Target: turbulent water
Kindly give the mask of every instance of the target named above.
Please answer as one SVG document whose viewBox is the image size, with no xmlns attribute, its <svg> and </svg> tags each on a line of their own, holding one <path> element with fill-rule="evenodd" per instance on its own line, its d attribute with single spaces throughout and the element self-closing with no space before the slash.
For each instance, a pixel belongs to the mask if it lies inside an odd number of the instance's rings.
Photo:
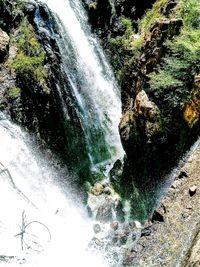
<svg viewBox="0 0 200 267">
<path fill-rule="evenodd" d="M 62 57 L 63 67 L 69 82 L 72 93 L 76 100 L 78 112 L 84 132 L 88 152 L 93 168 L 114 163 L 117 158 L 122 158 L 123 152 L 118 129 L 119 122 L 121 114 L 121 108 L 120 91 L 116 83 L 111 69 L 108 64 L 101 48 L 97 40 L 91 33 L 85 12 L 79 0 L 43 0 L 54 13 L 58 25 L 61 38 L 57 38 Z"/>
<path fill-rule="evenodd" d="M 106 266 L 105 262 L 103 263 L 99 255 L 93 255 L 86 251 L 88 243 L 93 236 L 92 223 L 80 210 L 80 208 L 74 205 L 67 190 L 60 186 L 60 181 L 68 178 L 62 177 L 52 169 L 52 162 L 46 163 L 45 158 L 39 156 L 37 149 L 30 146 L 29 137 L 16 126 L 11 124 L 7 119 L 1 117 L 0 122 L 0 203 L 1 207 L 0 226 L 0 261 L 4 255 L 8 263 L 4 262 L 0 265 L 5 266 L 22 266 L 31 267 L 57 266 L 61 267 L 68 266 L 72 267 L 85 266 Z"/>
</svg>

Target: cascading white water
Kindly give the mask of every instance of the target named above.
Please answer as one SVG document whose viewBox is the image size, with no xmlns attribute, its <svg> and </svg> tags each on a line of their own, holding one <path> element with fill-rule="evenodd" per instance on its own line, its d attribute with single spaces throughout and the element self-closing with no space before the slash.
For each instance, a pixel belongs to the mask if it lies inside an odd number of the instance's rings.
<svg viewBox="0 0 200 267">
<path fill-rule="evenodd" d="M 59 185 L 59 181 L 68 177 L 61 177 L 51 168 L 52 162 L 48 164 L 38 155 L 36 148 L 31 148 L 27 142 L 29 137 L 18 128 L 0 115 L 0 164 L 0 215 L 0 265 L 5 266 L 45 267 L 43 266 L 53 267 L 57 266 L 62 267 L 95 266 L 106 266 L 98 255 L 93 255 L 86 251 L 87 245 L 93 234 L 92 227 L 92 222 L 80 210 L 77 206 L 73 205 L 69 195 L 64 188 Z M 31 223 L 25 230 L 23 237 L 23 244 L 21 244 L 22 220 L 22 215 L 24 211 L 25 225 Z M 8 262 L 1 261 L 3 255 Z M 9 258 L 12 256 L 16 257 L 15 259 Z"/>
<path fill-rule="evenodd" d="M 90 29 L 85 12 L 79 0 L 43 0 L 55 14 L 61 37 L 58 42 L 62 57 L 63 67 L 68 78 L 72 92 L 77 102 L 77 107 L 84 132 L 88 150 L 92 165 L 96 168 L 99 164 L 106 163 L 114 163 L 118 158 L 122 158 L 124 153 L 122 147 L 118 129 L 119 122 L 121 114 L 121 106 L 120 91 L 116 84 L 114 76 L 110 67 L 98 42 L 93 36 Z"/>
</svg>

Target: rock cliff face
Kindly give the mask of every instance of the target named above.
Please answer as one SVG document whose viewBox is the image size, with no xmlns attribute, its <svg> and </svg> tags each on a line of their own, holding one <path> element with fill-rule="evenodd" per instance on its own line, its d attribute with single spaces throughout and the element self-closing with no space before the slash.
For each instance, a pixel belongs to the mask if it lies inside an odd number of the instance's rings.
<svg viewBox="0 0 200 267">
<path fill-rule="evenodd" d="M 150 213 L 152 208 L 156 203 L 155 199 L 166 176 L 196 139 L 199 133 L 200 126 L 199 119 L 200 112 L 199 105 L 199 79 L 200 63 L 197 57 L 200 51 L 199 42 L 200 34 L 199 27 L 196 23 L 199 17 L 198 12 L 199 9 L 197 1 L 189 4 L 197 4 L 193 11 L 185 5 L 185 1 L 161 1 L 157 0 L 153 7 L 139 23 L 139 31 L 137 36 L 134 36 L 129 25 L 129 32 L 120 37 L 115 38 L 114 44 L 123 47 L 123 51 L 120 56 L 125 60 L 125 66 L 122 68 L 125 74 L 122 80 L 122 95 L 123 109 L 122 118 L 119 127 L 121 138 L 127 157 L 125 158 L 124 171 L 120 181 L 115 183 L 118 190 L 121 190 L 122 196 L 131 201 L 132 212 L 138 214 L 141 208 L 144 217 Z M 190 11 L 194 16 L 189 23 Z M 189 41 L 190 36 L 196 37 Z M 184 17 L 183 12 L 187 13 Z M 127 77 L 127 73 L 132 73 L 128 76 Z M 143 207 L 140 205 L 143 201 Z M 197 55 L 193 57 L 193 53 Z M 122 189 L 126 187 L 126 191 Z"/>
</svg>

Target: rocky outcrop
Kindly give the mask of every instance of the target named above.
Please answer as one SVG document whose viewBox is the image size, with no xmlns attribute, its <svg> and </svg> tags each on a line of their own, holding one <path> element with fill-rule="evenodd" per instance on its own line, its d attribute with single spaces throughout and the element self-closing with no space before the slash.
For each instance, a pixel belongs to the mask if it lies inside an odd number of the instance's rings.
<svg viewBox="0 0 200 267">
<path fill-rule="evenodd" d="M 5 59 L 6 56 L 8 56 L 9 45 L 10 39 L 6 32 L 5 32 L 0 29 L 0 63 L 2 63 Z"/>
<path fill-rule="evenodd" d="M 106 182 L 98 182 L 89 190 L 88 195 L 87 206 L 89 213 L 96 220 L 100 222 L 105 223 L 111 222 L 117 219 L 119 219 L 119 220 L 123 217 L 121 208 L 122 208 L 121 200 L 119 196 L 114 190 L 110 184 Z"/>
<path fill-rule="evenodd" d="M 135 87 L 130 93 L 134 94 L 135 97 L 130 97 L 127 104 L 126 102 L 119 128 L 126 153 L 129 154 L 131 143 L 133 146 L 137 146 L 138 139 L 146 143 L 151 143 L 151 139 L 153 140 L 154 136 L 158 135 L 162 133 L 162 128 L 160 118 L 160 111 L 158 107 L 154 102 L 149 100 L 149 96 L 147 94 L 144 89 L 148 80 L 147 75 L 155 69 L 163 56 L 164 56 L 164 43 L 166 39 L 169 39 L 176 35 L 180 34 L 180 29 L 182 25 L 182 19 L 174 19 L 170 20 L 165 20 L 157 21 L 151 28 L 149 33 L 147 33 L 144 39 L 144 43 L 139 61 L 139 69 L 135 83 Z"/>
<path fill-rule="evenodd" d="M 119 127 L 122 143 L 127 156 L 124 165 L 124 171 L 120 181 L 114 184 L 115 188 L 121 188 L 121 195 L 131 202 L 133 216 L 137 219 L 142 219 L 149 214 L 155 204 L 160 185 L 164 178 L 177 163 L 179 159 L 192 144 L 198 136 L 199 130 L 199 95 L 198 82 L 199 64 L 197 62 L 193 72 L 187 63 L 188 58 L 183 57 L 184 53 L 178 43 L 179 37 L 182 42 L 182 30 L 184 23 L 182 18 L 168 18 L 166 14 L 169 14 L 169 7 L 175 7 L 174 1 L 165 1 L 169 3 L 158 10 L 165 13 L 164 17 L 155 20 L 149 29 L 144 35 L 143 43 L 137 63 L 137 67 L 133 69 L 134 73 L 136 68 L 137 70 L 131 86 L 126 87 L 126 95 L 122 94 L 123 112 Z M 187 82 L 183 77 L 181 70 L 188 75 Z M 176 73 L 176 65 L 183 69 L 177 70 L 181 73 Z M 177 57 L 181 59 L 176 62 Z M 129 189 L 123 190 L 126 186 Z M 157 1 L 159 5 L 162 1 Z M 140 212 L 143 214 L 138 216 Z"/>
<path fill-rule="evenodd" d="M 123 116 L 120 123 L 120 130 L 122 138 L 127 151 L 129 148 L 129 143 L 131 139 L 136 134 L 135 131 L 136 127 L 142 129 L 142 133 L 137 137 L 141 139 L 145 137 L 147 143 L 151 143 L 151 141 L 159 132 L 161 128 L 160 115 L 160 111 L 158 107 L 151 101 L 149 99 L 147 95 L 144 90 L 141 90 L 136 96 L 134 103 L 132 108 L 127 110 Z"/>
<path fill-rule="evenodd" d="M 165 53 L 165 46 L 163 45 L 166 40 L 169 39 L 173 38 L 175 36 L 180 34 L 181 26 L 182 28 L 183 23 L 182 19 L 163 19 L 157 21 L 151 26 L 150 31 L 149 33 L 146 33 L 144 40 L 144 44 L 142 48 L 142 52 L 139 61 L 140 68 L 141 74 L 146 75 L 153 71 L 156 67 Z"/>
</svg>

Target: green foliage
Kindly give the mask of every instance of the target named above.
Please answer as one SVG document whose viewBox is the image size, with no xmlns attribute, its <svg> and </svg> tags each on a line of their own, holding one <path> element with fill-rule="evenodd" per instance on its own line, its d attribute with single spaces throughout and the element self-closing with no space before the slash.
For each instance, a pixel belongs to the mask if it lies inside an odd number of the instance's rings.
<svg viewBox="0 0 200 267">
<path fill-rule="evenodd" d="M 167 52 L 157 72 L 149 75 L 150 81 L 149 79 L 150 88 L 158 102 L 163 102 L 168 104 L 165 107 L 165 113 L 166 121 L 171 113 L 178 109 L 182 110 L 191 98 L 191 91 L 193 88 L 194 76 L 200 72 L 200 25 L 197 25 L 196 21 L 200 14 L 199 3 L 195 0 L 182 0 L 176 10 L 177 16 L 182 15 L 183 23 L 183 27 L 180 35 L 175 37 L 171 40 L 166 41 L 165 45 Z M 181 114 L 179 111 L 177 114 Z"/>
<path fill-rule="evenodd" d="M 9 98 L 14 99 L 18 97 L 21 91 L 21 89 L 17 87 L 12 87 L 10 88 L 9 88 L 7 93 Z"/>
<path fill-rule="evenodd" d="M 173 87 L 181 86 L 184 84 L 179 80 L 174 77 L 173 76 L 173 75 L 163 70 L 160 70 L 157 74 L 155 73 L 149 75 L 150 79 L 151 77 L 150 84 L 152 89 L 154 90 L 163 91 L 165 89 L 169 90 L 175 88 Z"/>
<path fill-rule="evenodd" d="M 35 33 L 32 27 L 28 22 L 26 18 L 24 18 L 19 27 L 17 33 L 12 38 L 12 43 L 18 48 L 18 52 L 16 57 L 11 63 L 11 67 L 15 70 L 17 75 L 21 77 L 27 81 L 30 80 L 32 84 L 36 83 L 43 87 L 43 90 L 48 94 L 48 88 L 46 84 L 46 79 L 48 75 L 44 69 L 45 55 L 35 35 Z"/>
<path fill-rule="evenodd" d="M 198 28 L 200 23 L 200 1 L 198 0 L 181 0 L 175 11 L 176 12 L 176 16 L 178 16 L 182 18 L 184 22 L 184 26 L 188 28 Z"/>
<path fill-rule="evenodd" d="M 121 47 L 126 50 L 130 50 L 131 48 L 131 44 L 133 40 L 133 37 L 134 33 L 132 23 L 130 19 L 123 17 L 121 20 L 122 23 L 125 29 L 125 31 L 123 35 L 121 36 L 117 36 L 116 38 L 112 38 L 111 41 L 112 44 L 117 46 Z"/>
<path fill-rule="evenodd" d="M 151 26 L 156 20 L 161 19 L 166 17 L 162 14 L 161 9 L 163 7 L 167 4 L 168 0 L 157 0 L 154 4 L 151 10 L 148 10 L 144 16 L 139 23 L 139 31 L 142 33 L 144 33 L 149 31 Z"/>
<path fill-rule="evenodd" d="M 111 59 L 111 64 L 112 62 L 113 67 L 116 71 L 116 76 L 120 84 L 122 84 L 127 78 L 126 79 L 127 75 L 129 80 L 130 78 L 130 73 L 133 73 L 133 69 L 135 69 L 135 63 L 140 54 L 140 50 L 142 46 L 143 40 L 144 39 L 140 36 L 135 35 L 131 19 L 123 17 L 121 21 L 124 27 L 124 34 L 110 39 L 110 44 L 113 55 Z"/>
<path fill-rule="evenodd" d="M 166 45 L 170 52 L 164 59 L 163 66 L 162 64 L 161 69 L 157 74 L 155 73 L 149 75 L 151 88 L 155 90 L 156 89 L 160 90 L 172 87 L 177 87 L 181 86 L 187 90 L 188 82 L 190 83 L 194 75 L 200 71 L 200 29 L 193 28 L 195 29 L 188 31 L 185 29 L 182 30 L 181 34 L 172 40 L 166 42 Z"/>
<path fill-rule="evenodd" d="M 24 0 L 15 0 L 15 8 L 19 9 L 17 10 L 21 10 L 25 7 L 26 1 Z"/>
<path fill-rule="evenodd" d="M 123 17 L 121 21 L 125 29 L 124 33 L 122 36 L 118 36 L 114 38 L 111 38 L 110 43 L 111 41 L 112 46 L 116 48 L 117 53 L 121 55 L 122 58 L 124 58 L 124 62 L 127 67 L 130 67 L 135 60 L 139 55 L 140 54 L 140 50 L 142 47 L 143 41 L 143 37 L 138 35 L 135 35 L 131 19 Z"/>
</svg>

